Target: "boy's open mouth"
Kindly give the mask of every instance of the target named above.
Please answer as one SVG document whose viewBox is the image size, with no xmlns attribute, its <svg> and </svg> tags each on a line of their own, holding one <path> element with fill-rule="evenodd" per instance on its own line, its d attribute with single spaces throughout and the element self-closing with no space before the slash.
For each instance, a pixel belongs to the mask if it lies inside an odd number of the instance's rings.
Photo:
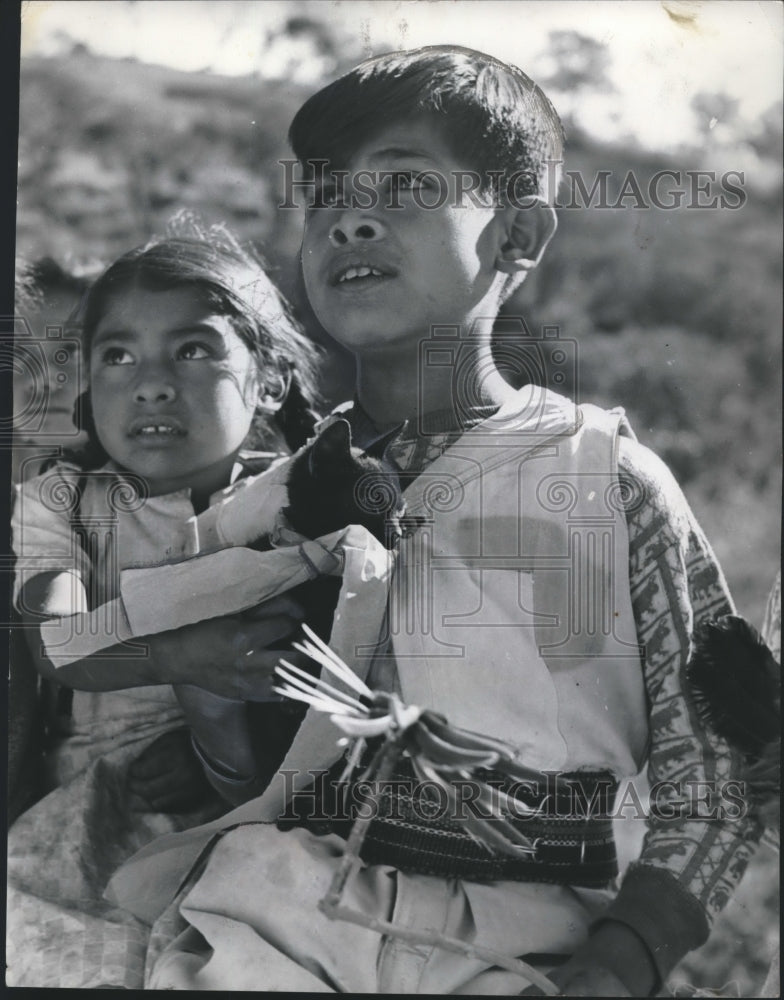
<svg viewBox="0 0 784 1000">
<path fill-rule="evenodd" d="M 343 260 L 335 262 L 330 270 L 329 281 L 333 287 L 351 288 L 374 284 L 394 276 L 394 271 L 376 262 L 363 262 Z"/>
<path fill-rule="evenodd" d="M 352 267 L 343 273 L 338 280 L 339 284 L 369 277 L 383 277 L 383 273 L 376 268 L 366 267 Z"/>
</svg>

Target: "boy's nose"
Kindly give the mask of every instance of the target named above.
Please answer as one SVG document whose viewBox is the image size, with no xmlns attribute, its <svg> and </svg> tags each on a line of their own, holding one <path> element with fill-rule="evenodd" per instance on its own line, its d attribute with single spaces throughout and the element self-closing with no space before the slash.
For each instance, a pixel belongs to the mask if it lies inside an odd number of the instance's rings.
<svg viewBox="0 0 784 1000">
<path fill-rule="evenodd" d="M 353 219 L 349 213 L 345 213 L 343 217 L 330 228 L 328 236 L 330 244 L 335 248 L 353 244 L 362 244 L 382 239 L 386 234 L 384 225 L 378 220 L 360 216 Z"/>
</svg>

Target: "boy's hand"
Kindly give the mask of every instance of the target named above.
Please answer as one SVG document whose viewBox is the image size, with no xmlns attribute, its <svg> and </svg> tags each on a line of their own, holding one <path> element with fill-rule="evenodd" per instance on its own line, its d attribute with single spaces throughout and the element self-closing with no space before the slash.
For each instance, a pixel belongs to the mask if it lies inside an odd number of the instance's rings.
<svg viewBox="0 0 784 1000">
<path fill-rule="evenodd" d="M 628 997 L 632 995 L 623 983 L 609 970 L 590 962 L 576 962 L 572 958 L 560 968 L 548 974 L 548 978 L 560 989 L 560 995 L 567 997 Z M 520 995 L 527 996 L 545 996 L 537 986 L 530 986 L 522 991 Z"/>
<path fill-rule="evenodd" d="M 607 919 L 598 925 L 587 940 L 564 965 L 547 975 L 565 996 L 620 997 L 645 997 L 651 995 L 657 983 L 658 975 L 647 946 L 632 928 L 618 921 Z M 543 995 L 536 987 L 527 987 L 520 995 Z"/>
<path fill-rule="evenodd" d="M 151 743 L 131 764 L 128 770 L 128 790 L 131 796 L 131 805 L 134 811 L 184 812 L 197 807 L 206 801 L 213 793 L 191 746 L 189 729 L 185 727 L 163 734 Z"/>
</svg>

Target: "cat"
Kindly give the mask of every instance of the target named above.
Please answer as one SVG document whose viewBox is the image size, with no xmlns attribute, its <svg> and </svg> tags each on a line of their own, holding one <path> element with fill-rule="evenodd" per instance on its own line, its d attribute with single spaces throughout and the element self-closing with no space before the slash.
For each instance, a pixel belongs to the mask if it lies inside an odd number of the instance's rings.
<svg viewBox="0 0 784 1000">
<path fill-rule="evenodd" d="M 288 506 L 282 511 L 291 527 L 308 538 L 316 538 L 355 524 L 364 527 L 386 547 L 393 547 L 401 535 L 405 506 L 396 472 L 382 457 L 387 444 L 399 432 L 397 427 L 378 440 L 366 452 L 352 445 L 351 428 L 347 420 L 339 419 L 327 427 L 311 444 L 294 459 L 287 480 Z M 328 641 L 340 587 L 340 577 L 324 577 L 292 589 L 291 596 L 305 606 L 307 623 L 324 641 Z"/>
<path fill-rule="evenodd" d="M 307 537 L 316 538 L 354 523 L 363 526 L 385 545 L 400 535 L 405 506 L 396 472 L 382 457 L 387 445 L 400 432 L 398 426 L 378 440 L 366 452 L 352 445 L 350 422 L 341 418 L 332 423 L 304 450 L 294 458 L 287 480 L 289 503 L 283 512 L 293 528 Z"/>
<path fill-rule="evenodd" d="M 397 473 L 382 457 L 387 444 L 400 431 L 398 427 L 386 434 L 365 451 L 352 445 L 350 423 L 342 418 L 333 422 L 311 443 L 294 457 L 287 479 L 288 505 L 282 510 L 290 526 L 300 534 L 314 539 L 354 524 L 364 527 L 386 547 L 393 547 L 403 534 L 405 506 Z M 256 760 L 263 763 L 265 785 L 279 767 L 302 720 L 306 708 L 300 702 L 249 703 L 249 707 Z M 341 584 L 341 577 L 322 576 L 291 589 L 290 596 L 304 608 L 306 623 L 327 643 L 329 639 Z M 266 547 L 268 541 L 263 539 L 258 547 Z"/>
</svg>

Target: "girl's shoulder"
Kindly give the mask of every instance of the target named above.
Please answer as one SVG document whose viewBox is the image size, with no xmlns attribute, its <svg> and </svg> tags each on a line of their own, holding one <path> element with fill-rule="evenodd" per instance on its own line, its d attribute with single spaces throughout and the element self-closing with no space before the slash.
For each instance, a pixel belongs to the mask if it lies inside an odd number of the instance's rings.
<svg viewBox="0 0 784 1000">
<path fill-rule="evenodd" d="M 243 478 L 249 476 L 254 476 L 266 471 L 273 463 L 282 458 L 288 457 L 288 453 L 280 451 L 255 451 L 243 449 L 238 456 L 238 462 L 241 467 L 241 475 Z"/>
<path fill-rule="evenodd" d="M 39 493 L 46 485 L 55 489 L 59 483 L 63 489 L 67 485 L 78 485 L 80 479 L 86 475 L 85 470 L 74 462 L 63 458 L 51 456 L 46 456 L 42 458 L 33 458 L 22 464 L 15 487 L 17 493 Z"/>
<path fill-rule="evenodd" d="M 72 515 L 81 505 L 86 495 L 90 494 L 96 478 L 101 478 L 105 484 L 107 477 L 114 479 L 119 475 L 110 465 L 88 470 L 68 458 L 54 457 L 46 460 L 41 464 L 30 463 L 21 469 L 19 480 L 14 486 L 15 511 L 21 507 L 40 513 L 46 511 L 54 515 Z"/>
</svg>

